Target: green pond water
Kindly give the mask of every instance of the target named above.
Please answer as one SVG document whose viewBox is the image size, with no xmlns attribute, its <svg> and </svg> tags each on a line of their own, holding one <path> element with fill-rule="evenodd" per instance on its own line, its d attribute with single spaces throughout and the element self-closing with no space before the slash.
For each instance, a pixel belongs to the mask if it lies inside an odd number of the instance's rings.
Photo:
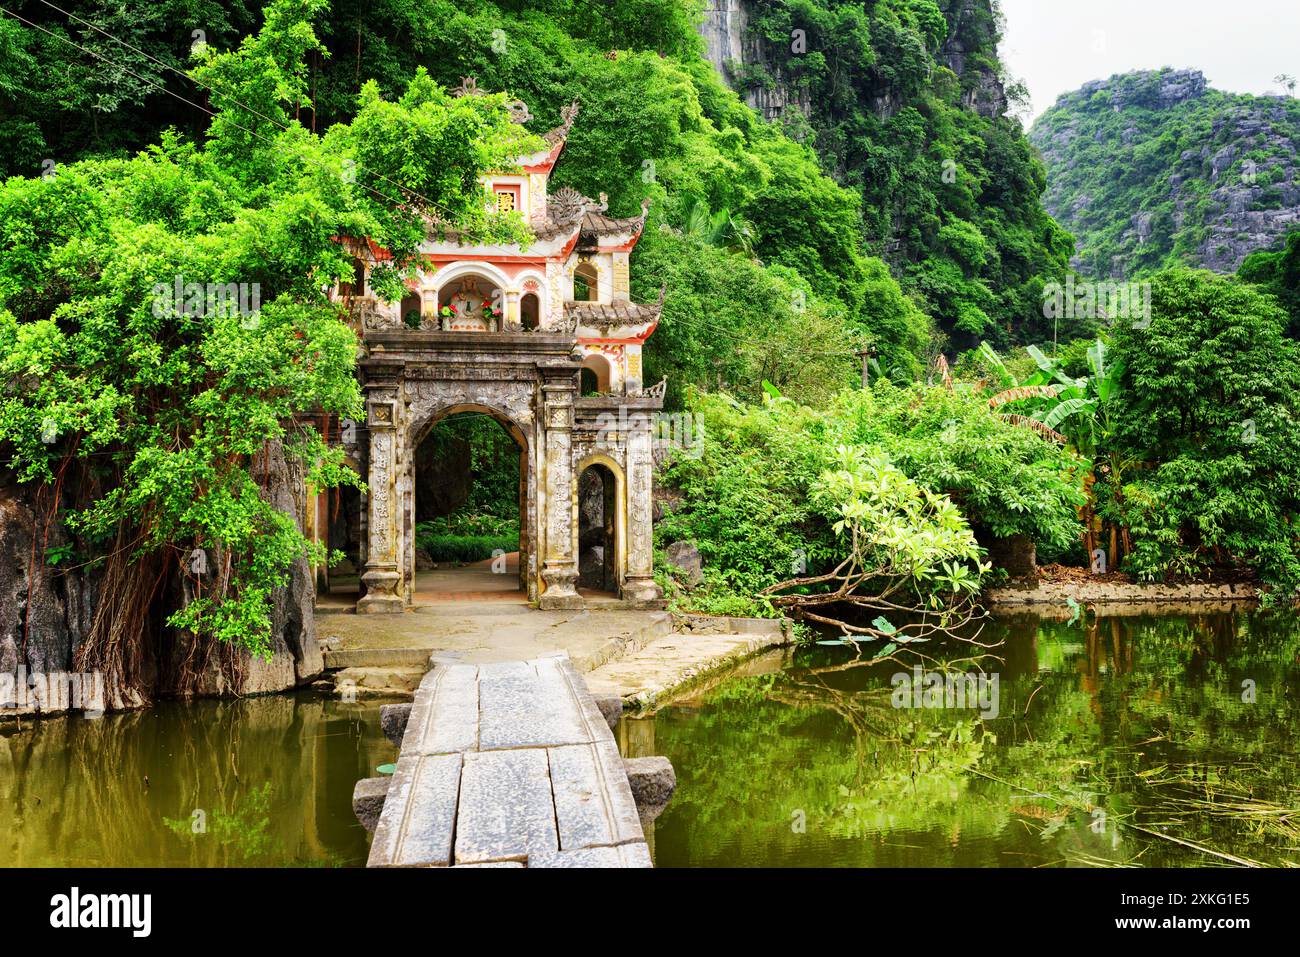
<svg viewBox="0 0 1300 957">
<path fill-rule="evenodd" d="M 98 718 L 70 717 L 0 726 L 0 866 L 364 866 L 369 840 L 351 812 L 351 792 L 358 778 L 375 775 L 376 765 L 395 760 L 396 750 L 381 734 L 378 701 L 348 704 L 309 693 L 226 701 L 166 702 L 145 710 Z"/>
<path fill-rule="evenodd" d="M 620 732 L 625 753 L 667 755 L 678 773 L 678 791 L 652 831 L 657 866 L 856 866 L 861 867 L 1232 866 L 1209 851 L 1268 865 L 1300 865 L 1300 620 L 1295 613 L 1254 612 L 1174 617 L 1113 617 L 1077 624 L 1005 617 L 986 627 L 981 640 L 1004 642 L 982 666 L 998 675 L 998 717 L 982 719 L 977 710 L 895 708 L 895 665 L 875 666 L 846 650 L 815 647 L 796 651 L 778 673 L 736 677 L 645 720 L 623 722 Z"/>
<path fill-rule="evenodd" d="M 875 665 L 845 648 L 807 647 L 750 664 L 751 673 L 731 677 L 647 719 L 624 719 L 617 732 L 625 755 L 667 754 L 678 772 L 678 793 L 649 832 L 658 866 L 1231 866 L 1224 856 L 1272 865 L 1300 863 L 1300 617 L 1289 613 L 1233 612 L 1181 617 L 1113 617 L 1076 624 L 1004 617 L 989 624 L 980 640 L 1004 642 L 982 666 L 998 678 L 996 718 L 970 708 L 895 708 L 894 664 Z M 379 702 L 345 703 L 306 693 L 226 702 L 172 702 L 129 714 L 0 725 L 0 866 L 361 866 L 369 843 L 349 807 L 354 783 L 397 755 L 379 731 Z"/>
</svg>

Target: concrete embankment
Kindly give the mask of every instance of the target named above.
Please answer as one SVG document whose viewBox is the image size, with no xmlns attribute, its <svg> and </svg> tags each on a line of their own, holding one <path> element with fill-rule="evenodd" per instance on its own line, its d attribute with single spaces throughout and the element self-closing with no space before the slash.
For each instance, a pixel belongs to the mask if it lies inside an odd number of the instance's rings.
<svg viewBox="0 0 1300 957">
<path fill-rule="evenodd" d="M 1253 585 L 1243 583 L 1231 584 L 1152 584 L 1106 581 L 1091 582 L 1086 580 L 1074 581 L 1015 583 L 988 590 L 983 597 L 986 605 L 996 612 L 1032 611 L 1038 613 L 1050 613 L 1054 610 L 1068 616 L 1073 613 L 1068 603 L 1072 600 L 1078 605 L 1104 607 L 1107 615 L 1191 612 L 1207 610 L 1211 606 L 1253 605 L 1258 603 L 1258 594 Z"/>
</svg>

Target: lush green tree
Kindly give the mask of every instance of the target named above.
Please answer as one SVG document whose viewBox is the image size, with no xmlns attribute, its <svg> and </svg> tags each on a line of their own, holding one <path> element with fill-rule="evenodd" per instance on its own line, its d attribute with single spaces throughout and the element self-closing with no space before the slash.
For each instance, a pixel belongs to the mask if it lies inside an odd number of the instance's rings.
<svg viewBox="0 0 1300 957">
<path fill-rule="evenodd" d="M 688 385 L 731 390 L 737 395 L 757 402 L 765 380 L 803 401 L 817 403 L 856 380 L 856 353 L 864 338 L 846 326 L 843 307 L 836 299 L 822 299 L 795 270 L 761 265 L 690 236 L 651 226 L 640 241 L 632 283 L 636 297 L 651 302 L 664 286 L 668 290 L 662 320 L 646 347 L 645 376 L 647 383 L 669 377 L 668 406 L 680 409 Z M 903 308 L 911 306 L 893 286 Z M 906 315 L 922 320 L 913 308 Z"/>
<path fill-rule="evenodd" d="M 673 459 L 660 477 L 678 503 L 655 528 L 661 545 L 682 539 L 696 541 L 705 564 L 705 586 L 691 601 L 705 607 L 733 610 L 764 590 L 787 580 L 830 573 L 849 555 L 832 526 L 845 516 L 814 493 L 825 475 L 857 471 L 844 466 L 835 452 L 840 446 L 861 450 L 874 464 L 870 472 L 879 480 L 893 467 L 916 487 L 953 503 L 966 524 L 995 536 L 1027 535 L 1043 544 L 1062 546 L 1078 537 L 1077 508 L 1082 502 L 1079 460 L 1056 444 L 999 419 L 982 396 L 935 387 L 898 387 L 885 380 L 866 390 L 844 390 L 817 410 L 772 396 L 759 405 L 743 405 L 725 394 L 695 396 L 689 407 L 703 434 L 696 443 Z M 925 522 L 913 515 L 914 547 L 926 547 Z"/>
<path fill-rule="evenodd" d="M 1300 231 L 1288 235 L 1283 249 L 1276 251 L 1262 251 L 1254 253 L 1247 257 L 1238 273 L 1242 280 L 1256 284 L 1263 290 L 1275 296 L 1289 315 L 1288 335 L 1294 339 L 1300 339 Z"/>
<path fill-rule="evenodd" d="M 996 74 L 996 20 L 983 2 L 956 11 L 946 0 L 877 0 L 867 5 L 828 0 L 756 4 L 754 25 L 781 77 L 733 76 L 742 87 L 777 82 L 811 90 L 812 125 L 795 109 L 779 124 L 762 123 L 702 56 L 700 0 L 472 0 L 333 0 L 313 17 L 321 45 L 308 50 L 289 112 L 311 133 L 350 121 L 367 99 L 368 80 L 391 103 L 421 66 L 444 88 L 474 76 L 483 90 L 506 90 L 528 103 L 538 132 L 558 123 L 561 108 L 576 99 L 583 105 L 553 184 L 607 196 L 614 215 L 630 215 L 652 197 L 657 220 L 682 230 L 699 204 L 750 225 L 742 244 L 765 264 L 793 269 L 847 332 L 874 342 L 887 372 L 904 379 L 920 373 L 930 346 L 926 312 L 959 341 L 1039 339 L 1041 283 L 1062 273 L 1070 243 L 1036 204 L 1044 175 L 1017 125 L 978 106 L 981 77 Z M 194 137 L 205 129 L 215 93 L 180 77 L 199 29 L 211 49 L 226 49 L 261 18 L 248 0 L 170 0 L 158 3 L 67 0 L 73 21 L 32 0 L 19 10 L 54 35 L 5 19 L 0 36 L 0 168 L 34 175 L 45 157 L 63 163 L 84 155 L 121 155 L 151 143 L 169 124 Z M 955 22 L 971 68 L 957 78 L 936 62 Z M 156 59 L 145 59 L 84 24 L 99 24 Z M 807 31 L 807 54 L 790 59 L 790 30 Z M 64 82 L 96 92 L 92 103 L 60 93 Z M 113 67 L 63 40 L 114 53 Z M 847 349 L 836 382 L 857 366 Z M 197 107 L 157 89 L 161 83 Z M 903 282 L 904 302 L 888 272 Z"/>
<path fill-rule="evenodd" d="M 325 291 L 351 268 L 337 236 L 373 236 L 394 252 L 394 263 L 377 281 L 394 287 L 415 254 L 427 214 L 458 221 L 492 238 L 518 236 L 519 219 L 486 219 L 477 177 L 537 143 L 510 119 L 501 97 L 453 99 L 421 74 L 395 103 L 368 87 L 353 124 L 315 137 L 294 118 L 295 105 L 307 101 L 307 63 L 320 47 L 311 25 L 324 0 L 278 0 L 267 9 L 264 28 L 231 52 L 207 51 L 194 75 L 213 88 L 217 115 L 201 147 L 168 133 L 157 146 L 133 158 L 63 163 L 52 178 L 9 178 L 0 188 L 0 422 L 0 450 L 18 479 L 60 487 L 70 465 L 82 471 L 84 488 L 98 490 L 70 516 L 88 549 L 103 560 L 105 601 L 78 663 L 130 686 L 130 663 L 159 582 L 179 580 L 191 599 L 169 619 L 173 626 L 267 652 L 270 596 L 308 546 L 291 516 L 277 509 L 265 491 L 267 449 L 281 444 L 317 489 L 349 480 L 338 448 L 329 448 L 316 426 L 321 414 L 358 415 L 361 403 L 354 370 L 359 341 Z"/>
<path fill-rule="evenodd" d="M 192 50 L 202 42 L 217 49 L 231 46 L 256 26 L 261 5 L 238 0 L 65 0 L 52 4 L 32 0 L 5 4 L 9 14 L 0 16 L 0 175 L 40 175 L 47 160 L 63 163 L 88 155 L 124 156 L 155 143 L 160 132 L 171 125 L 197 136 L 206 126 L 209 115 L 183 99 L 207 108 L 206 92 L 183 76 Z"/>
<path fill-rule="evenodd" d="M 1198 572 L 1208 567 L 1246 564 L 1281 593 L 1294 593 L 1300 583 L 1300 346 L 1284 336 L 1287 317 L 1272 298 L 1245 284 L 1198 271 L 1172 270 L 1154 277 L 1150 326 L 1117 325 L 1113 337 L 1114 352 L 1124 365 L 1116 405 L 1115 442 L 1121 450 L 1150 466 L 1133 474 L 1109 499 L 1115 502 L 1112 518 L 1134 531 L 1132 570 L 1146 577 Z"/>
<path fill-rule="evenodd" d="M 1082 461 L 1056 443 L 1006 421 L 990 408 L 984 397 L 966 389 L 948 389 L 941 386 L 896 387 L 885 381 L 866 391 L 851 391 L 841 396 L 834 411 L 846 424 L 846 439 L 854 443 L 881 447 L 902 470 L 921 485 L 951 498 L 980 533 L 997 538 L 1025 536 L 1052 550 L 1063 549 L 1079 536 L 1076 509 L 1082 505 Z"/>
<path fill-rule="evenodd" d="M 927 490 L 900 471 L 882 451 L 840 445 L 829 469 L 821 474 L 812 487 L 812 498 L 831 522 L 843 560 L 825 574 L 799 574 L 764 590 L 773 606 L 820 625 L 837 625 L 848 634 L 890 639 L 882 653 L 890 654 L 898 645 L 956 634 L 978 614 L 976 600 L 987 565 L 980 562 L 980 547 L 961 513 L 948 497 Z M 908 615 L 900 626 L 886 616 Z M 910 617 L 918 610 L 925 612 L 918 620 Z M 878 616 L 867 624 L 866 619 L 875 612 Z"/>
</svg>

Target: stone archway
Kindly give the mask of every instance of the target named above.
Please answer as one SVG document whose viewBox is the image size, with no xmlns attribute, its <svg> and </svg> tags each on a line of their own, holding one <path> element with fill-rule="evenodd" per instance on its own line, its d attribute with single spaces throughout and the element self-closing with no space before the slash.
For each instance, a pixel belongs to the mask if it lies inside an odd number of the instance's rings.
<svg viewBox="0 0 1300 957">
<path fill-rule="evenodd" d="M 536 470 L 531 468 L 532 450 L 530 439 L 523 426 L 502 410 L 480 403 L 460 403 L 443 407 L 412 423 L 409 444 L 408 468 L 410 493 L 406 496 L 403 506 L 404 569 L 406 577 L 413 587 L 415 580 L 415 533 L 418 502 L 416 474 L 418 450 L 430 433 L 441 423 L 456 416 L 468 414 L 486 415 L 499 425 L 513 439 L 519 450 L 518 491 L 519 515 L 519 585 L 532 599 L 536 597 L 536 585 L 530 588 L 531 570 L 537 567 L 533 558 L 534 540 L 530 530 L 535 523 Z"/>
<path fill-rule="evenodd" d="M 529 598 L 544 608 L 583 607 L 577 591 L 577 537 L 572 507 L 575 485 L 573 433 L 579 362 L 570 337 L 532 333 L 485 335 L 439 332 L 374 331 L 366 338 L 372 355 L 361 363 L 367 399 L 367 483 L 364 592 L 356 608 L 359 613 L 401 613 L 414 599 L 414 454 L 419 442 L 435 423 L 459 411 L 482 411 L 504 425 L 521 447 L 521 576 Z"/>
</svg>

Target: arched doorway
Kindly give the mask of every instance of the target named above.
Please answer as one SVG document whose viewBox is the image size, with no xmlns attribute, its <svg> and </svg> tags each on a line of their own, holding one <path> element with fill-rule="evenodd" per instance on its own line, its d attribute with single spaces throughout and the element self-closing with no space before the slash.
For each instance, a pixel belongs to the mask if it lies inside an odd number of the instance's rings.
<svg viewBox="0 0 1300 957">
<path fill-rule="evenodd" d="M 522 329 L 526 331 L 534 331 L 538 329 L 540 324 L 540 304 L 538 296 L 534 293 L 525 293 L 520 300 L 520 317 Z"/>
<path fill-rule="evenodd" d="M 599 274 L 595 265 L 589 261 L 580 263 L 574 270 L 574 301 L 585 302 L 599 302 Z"/>
<path fill-rule="evenodd" d="M 579 474 L 577 492 L 578 588 L 618 595 L 623 587 L 619 570 L 625 566 L 622 558 L 624 517 L 622 507 L 622 478 L 613 464 L 600 460 L 593 460 L 583 466 Z"/>
<path fill-rule="evenodd" d="M 461 600 L 526 600 L 529 560 L 529 495 L 528 442 L 522 431 L 500 412 L 481 406 L 456 406 L 434 417 L 415 440 L 411 464 L 410 499 L 407 511 L 408 580 L 414 582 L 412 601 L 417 604 Z"/>
</svg>

